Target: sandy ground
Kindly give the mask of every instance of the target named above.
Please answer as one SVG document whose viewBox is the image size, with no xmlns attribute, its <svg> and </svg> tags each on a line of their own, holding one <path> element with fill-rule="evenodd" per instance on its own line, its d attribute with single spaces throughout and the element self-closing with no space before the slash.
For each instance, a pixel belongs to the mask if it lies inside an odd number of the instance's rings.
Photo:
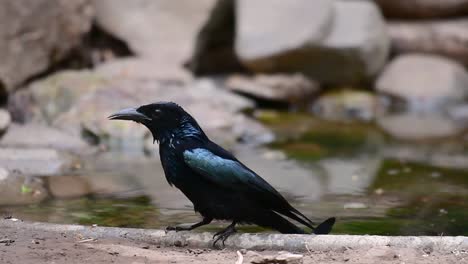
<svg viewBox="0 0 468 264">
<path fill-rule="evenodd" d="M 107 239 L 93 240 L 77 235 L 71 236 L 63 233 L 40 231 L 34 231 L 4 227 L 0 231 L 0 263 L 24 264 L 33 263 L 127 263 L 227 263 L 240 263 L 237 251 L 227 250 L 176 248 L 161 248 L 153 245 L 122 239 Z M 426 252 L 420 250 L 383 247 L 385 248 L 374 248 L 370 250 L 352 250 L 344 249 L 338 252 L 310 252 L 303 254 L 302 263 L 383 263 L 468 263 L 468 252 L 463 251 L 446 253 Z M 243 263 L 249 263 L 253 260 L 259 260 L 260 256 L 277 256 L 279 252 L 265 251 L 259 252 L 240 250 L 239 252 L 243 257 Z"/>
</svg>

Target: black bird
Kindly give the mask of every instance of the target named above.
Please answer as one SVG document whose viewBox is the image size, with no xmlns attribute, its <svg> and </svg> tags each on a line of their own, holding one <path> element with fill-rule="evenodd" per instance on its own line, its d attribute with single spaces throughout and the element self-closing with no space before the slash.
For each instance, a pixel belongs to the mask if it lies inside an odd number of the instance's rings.
<svg viewBox="0 0 468 264">
<path fill-rule="evenodd" d="M 296 209 L 291 206 L 281 194 L 262 178 L 235 158 L 232 154 L 210 140 L 193 117 L 177 104 L 170 102 L 159 102 L 138 107 L 125 109 L 111 115 L 109 119 L 130 120 L 145 125 L 151 132 L 154 138 L 160 145 L 160 156 L 162 164 L 168 183 L 180 189 L 194 205 L 194 210 L 202 215 L 203 219 L 198 223 L 166 228 L 170 230 L 190 230 L 210 223 L 213 219 L 226 220 L 232 220 L 231 224 L 226 228 L 218 232 L 214 235 L 213 247 L 220 239 L 223 243 L 230 235 L 236 232 L 235 225 L 239 223 L 252 223 L 260 226 L 274 229 L 282 233 L 295 234 L 305 234 L 306 232 L 283 217 L 290 218 L 312 229 L 315 234 L 328 234 L 331 230 L 336 218 L 330 218 L 315 228 L 313 222 Z"/>
</svg>

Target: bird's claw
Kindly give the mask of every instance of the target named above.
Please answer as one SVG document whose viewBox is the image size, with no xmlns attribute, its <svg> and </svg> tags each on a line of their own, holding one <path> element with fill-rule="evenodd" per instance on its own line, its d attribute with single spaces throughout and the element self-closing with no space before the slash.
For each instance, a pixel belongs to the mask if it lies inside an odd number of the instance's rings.
<svg viewBox="0 0 468 264">
<path fill-rule="evenodd" d="M 212 246 L 215 248 L 217 248 L 216 244 L 221 240 L 223 249 L 225 246 L 225 241 L 226 241 L 228 237 L 237 232 L 237 230 L 233 227 L 229 227 L 225 229 L 218 232 L 214 234 L 213 238 L 214 240 Z"/>
</svg>

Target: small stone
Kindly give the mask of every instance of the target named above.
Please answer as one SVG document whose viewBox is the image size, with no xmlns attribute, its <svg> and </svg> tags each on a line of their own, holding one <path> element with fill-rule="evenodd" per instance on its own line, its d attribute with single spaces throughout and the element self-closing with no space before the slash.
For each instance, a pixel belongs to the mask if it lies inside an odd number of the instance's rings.
<svg viewBox="0 0 468 264">
<path fill-rule="evenodd" d="M 344 204 L 344 209 L 364 209 L 369 207 L 363 203 L 357 202 L 352 202 Z"/>
<path fill-rule="evenodd" d="M 10 174 L 8 170 L 4 168 L 0 167 L 0 182 L 8 178 L 9 174 Z"/>
<path fill-rule="evenodd" d="M 259 255 L 254 257 L 251 261 L 251 263 L 258 264 L 302 264 L 303 262 L 303 255 L 299 254 L 295 254 L 288 252 L 282 252 L 284 251 L 280 252 L 276 255 L 264 255 L 266 256 Z"/>
<path fill-rule="evenodd" d="M 376 189 L 374 192 L 376 193 L 374 194 L 381 195 L 384 193 L 384 190 L 381 188 Z"/>
<path fill-rule="evenodd" d="M 295 74 L 289 75 L 283 74 L 267 75 L 262 74 L 251 77 L 236 75 L 229 77 L 226 82 L 226 86 L 233 91 L 251 96 L 260 99 L 281 102 L 291 103 L 304 101 L 311 97 L 319 91 L 319 84 L 307 78 L 300 74 Z"/>
<path fill-rule="evenodd" d="M 8 111 L 4 110 L 5 109 L 0 109 L 0 136 L 7 130 L 11 122 L 11 117 Z"/>
</svg>

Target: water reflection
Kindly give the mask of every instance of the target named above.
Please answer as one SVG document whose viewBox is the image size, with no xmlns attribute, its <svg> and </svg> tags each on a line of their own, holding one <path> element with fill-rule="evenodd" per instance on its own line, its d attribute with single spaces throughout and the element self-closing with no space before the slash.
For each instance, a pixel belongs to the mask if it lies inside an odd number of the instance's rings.
<svg viewBox="0 0 468 264">
<path fill-rule="evenodd" d="M 313 220 L 319 221 L 332 215 L 339 217 L 334 233 L 361 234 L 416 235 L 436 235 L 441 234 L 468 235 L 468 207 L 467 202 L 468 194 L 467 143 L 456 138 L 427 143 L 421 142 L 413 143 L 397 141 L 370 124 L 326 122 L 299 115 L 267 114 L 264 121 L 276 131 L 280 140 L 268 148 L 238 148 L 232 149 L 238 157 L 278 189 L 296 206 Z M 101 153 L 84 161 L 84 167 L 70 175 L 30 178 L 17 177 L 0 180 L 0 189 L 4 195 L 0 200 L 0 215 L 13 215 L 18 218 L 49 222 L 91 224 L 118 226 L 159 228 L 170 224 L 196 221 L 199 217 L 193 213 L 191 203 L 176 189 L 168 186 L 157 156 L 145 156 L 140 147 L 132 149 L 132 145 L 125 145 L 126 151 Z M 259 231 L 258 227 L 243 230 Z M 203 230 L 216 228 L 212 226 Z"/>
</svg>

